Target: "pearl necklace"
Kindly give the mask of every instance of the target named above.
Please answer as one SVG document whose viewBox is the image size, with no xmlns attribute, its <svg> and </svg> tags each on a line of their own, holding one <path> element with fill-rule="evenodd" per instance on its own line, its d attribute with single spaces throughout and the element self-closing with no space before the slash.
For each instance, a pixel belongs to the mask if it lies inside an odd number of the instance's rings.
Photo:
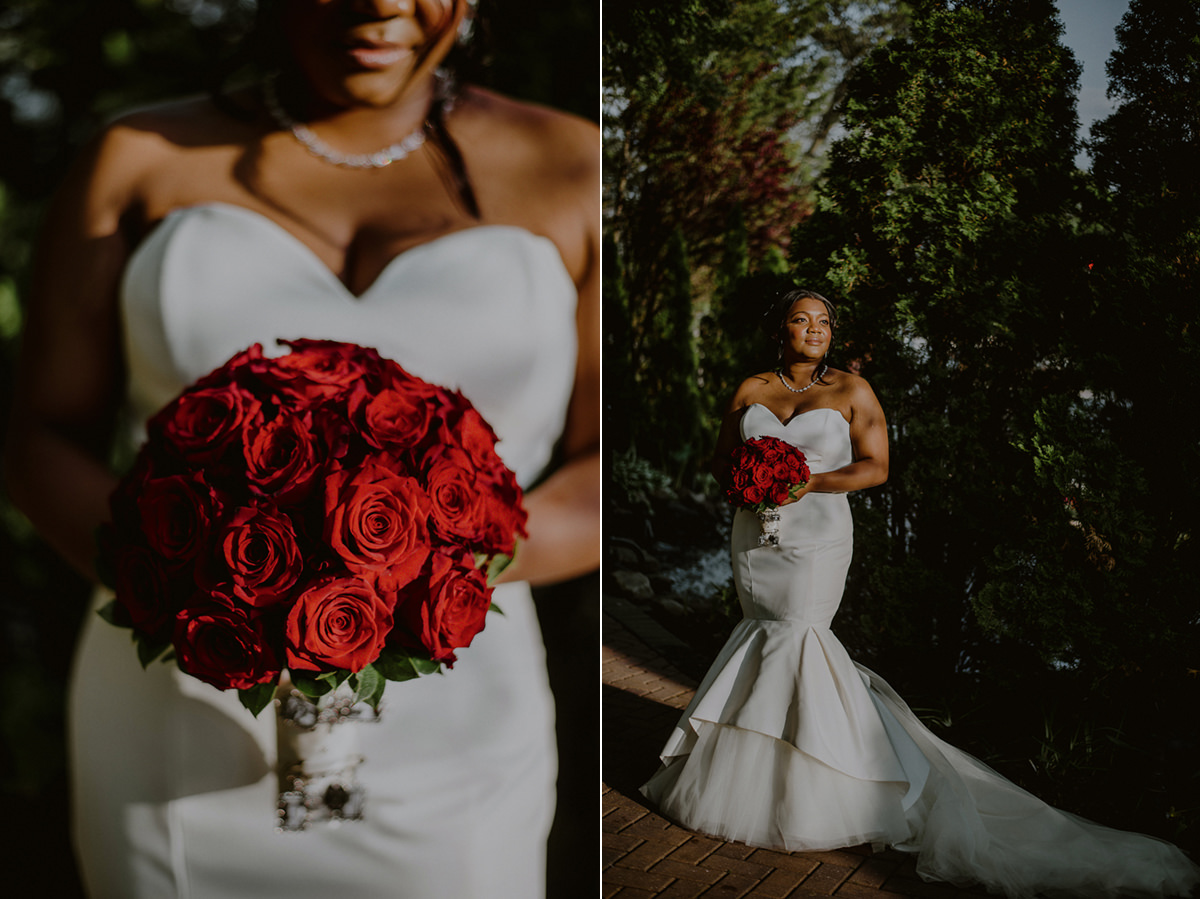
<svg viewBox="0 0 1200 899">
<path fill-rule="evenodd" d="M 776 371 L 782 384 L 790 391 L 797 394 L 802 393 L 812 388 L 823 377 L 827 370 L 827 366 L 823 363 L 810 383 L 802 388 L 795 388 L 790 385 L 785 378 L 781 369 Z"/>
<path fill-rule="evenodd" d="M 331 147 L 315 135 L 307 126 L 292 119 L 283 108 L 278 98 L 276 84 L 277 76 L 273 76 L 263 84 L 263 97 L 266 108 L 273 121 L 281 128 L 286 130 L 313 156 L 325 162 L 341 167 L 361 170 L 383 168 L 410 155 L 425 143 L 428 118 L 405 138 L 382 149 L 369 154 L 344 154 Z M 448 114 L 453 107 L 450 85 L 450 76 L 443 68 L 435 72 L 434 106 L 441 106 L 442 115 Z"/>
</svg>

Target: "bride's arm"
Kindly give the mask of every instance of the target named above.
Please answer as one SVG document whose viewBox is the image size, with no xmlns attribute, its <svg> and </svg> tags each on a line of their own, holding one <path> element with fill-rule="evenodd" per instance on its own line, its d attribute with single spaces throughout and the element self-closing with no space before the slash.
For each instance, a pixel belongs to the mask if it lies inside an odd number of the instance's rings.
<svg viewBox="0 0 1200 899">
<path fill-rule="evenodd" d="M 746 408 L 752 401 L 753 395 L 763 387 L 765 379 L 761 374 L 747 379 L 739 386 L 727 407 L 710 462 L 709 470 L 723 491 L 728 484 L 732 453 L 742 442 L 740 423 Z"/>
<path fill-rule="evenodd" d="M 130 193 L 132 167 L 141 155 L 118 128 L 99 138 L 83 155 L 60 188 L 44 222 L 35 259 L 15 391 L 4 454 L 4 471 L 9 495 L 37 529 L 76 569 L 95 579 L 95 529 L 108 518 L 107 499 L 117 481 L 106 464 L 123 381 L 116 290 L 129 250 L 121 226 Z"/>
<path fill-rule="evenodd" d="M 563 437 L 564 464 L 524 498 L 528 514 L 528 538 L 520 543 L 513 562 L 500 576 L 498 581 L 526 580 L 534 584 L 554 583 L 590 572 L 599 566 L 601 537 L 600 384 L 601 325 L 600 320 L 599 199 L 598 136 L 594 139 L 595 171 L 580 179 L 580 206 L 585 224 L 587 248 L 583 270 L 576 280 L 578 291 L 577 313 L 578 353 L 574 384 Z"/>
<path fill-rule="evenodd" d="M 528 539 L 521 542 L 513 562 L 501 575 L 498 581 L 525 580 L 535 584 L 553 583 L 586 573 L 598 567 L 600 558 L 601 478 L 599 443 L 600 404 L 599 399 L 599 288 L 597 275 L 580 291 L 578 321 L 580 353 L 564 438 L 565 463 L 524 499 L 528 515 Z"/>
<path fill-rule="evenodd" d="M 852 379 L 850 393 L 850 436 L 854 459 L 853 463 L 831 471 L 813 474 L 801 496 L 809 492 L 842 493 L 864 489 L 884 483 L 887 479 L 889 458 L 886 420 L 882 409 L 869 384 L 862 378 L 852 375 L 846 375 Z"/>
</svg>

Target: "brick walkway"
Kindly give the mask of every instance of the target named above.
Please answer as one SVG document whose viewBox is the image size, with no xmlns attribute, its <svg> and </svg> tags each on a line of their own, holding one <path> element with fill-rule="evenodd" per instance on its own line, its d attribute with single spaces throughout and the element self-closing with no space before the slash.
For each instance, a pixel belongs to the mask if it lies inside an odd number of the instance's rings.
<svg viewBox="0 0 1200 899">
<path fill-rule="evenodd" d="M 627 601 L 605 596 L 603 630 L 603 896 L 607 899 L 677 899 L 759 897 L 766 899 L 799 899 L 834 896 L 844 899 L 900 899 L 906 897 L 977 899 L 983 895 L 919 881 L 910 856 L 891 850 L 873 855 L 868 846 L 818 853 L 786 852 L 758 849 L 694 834 L 651 811 L 637 789 L 657 768 L 657 754 L 694 691 L 702 664 L 687 648 Z"/>
</svg>

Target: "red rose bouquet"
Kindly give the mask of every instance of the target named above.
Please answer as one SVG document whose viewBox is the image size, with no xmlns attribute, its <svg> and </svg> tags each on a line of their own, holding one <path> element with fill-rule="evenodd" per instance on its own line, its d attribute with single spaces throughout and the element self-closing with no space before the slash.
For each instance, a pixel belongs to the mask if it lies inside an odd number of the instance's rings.
<svg viewBox="0 0 1200 899">
<path fill-rule="evenodd" d="M 732 452 L 729 481 L 725 491 L 726 500 L 734 505 L 755 512 L 762 524 L 759 546 L 778 545 L 779 506 L 789 499 L 795 498 L 811 477 L 804 453 L 796 447 L 780 439 L 768 436 L 750 439 L 739 446 Z"/>
<path fill-rule="evenodd" d="M 373 350 L 342 342 L 286 341 L 291 353 L 269 359 L 256 344 L 189 388 L 149 421 L 147 441 L 111 499 L 113 523 L 102 536 L 105 573 L 116 595 L 103 614 L 114 624 L 132 627 L 141 662 L 173 657 L 184 672 L 222 689 L 234 688 L 255 715 L 271 701 L 285 667 L 293 687 L 313 700 L 348 684 L 354 699 L 377 707 L 387 680 L 403 680 L 447 666 L 483 627 L 491 596 L 489 580 L 511 557 L 525 524 L 520 487 L 495 452 L 496 434 L 463 396 L 414 377 Z"/>
</svg>

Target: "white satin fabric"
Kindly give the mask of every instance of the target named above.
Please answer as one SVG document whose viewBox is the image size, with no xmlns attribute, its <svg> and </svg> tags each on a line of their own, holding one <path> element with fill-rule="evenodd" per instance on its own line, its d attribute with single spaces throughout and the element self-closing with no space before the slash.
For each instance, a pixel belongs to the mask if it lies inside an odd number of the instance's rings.
<svg viewBox="0 0 1200 899">
<path fill-rule="evenodd" d="M 829 628 L 841 598 L 854 543 L 849 508 L 844 495 L 810 494 L 783 509 L 779 547 L 759 547 L 757 516 L 739 509 L 734 518 L 731 549 L 735 583 L 744 614 L 696 692 L 661 754 L 663 765 L 642 790 L 668 816 L 697 831 L 747 844 L 789 850 L 820 850 L 871 843 L 918 853 L 917 869 L 922 878 L 964 885 L 978 883 L 1010 897 L 1065 896 L 1089 899 L 1100 897 L 1185 895 L 1200 879 L 1200 871 L 1175 846 L 1151 837 L 1109 829 L 1052 808 L 932 734 L 882 678 L 854 662 Z M 837 410 L 813 409 L 783 423 L 764 406 L 748 406 L 741 423 L 743 439 L 772 435 L 801 447 L 815 472 L 832 470 L 853 461 L 847 421 Z"/>
<path fill-rule="evenodd" d="M 81 639 L 69 703 L 75 839 L 84 879 L 93 899 L 142 897 L 294 899 L 430 897 L 537 897 L 544 892 L 545 840 L 552 814 L 555 771 L 552 703 L 538 628 L 527 584 L 497 588 L 495 601 L 501 610 L 447 673 L 387 687 L 381 723 L 358 725 L 365 759 L 357 775 L 368 791 L 365 820 L 288 833 L 275 832 L 275 720 L 269 709 L 254 719 L 231 692 L 222 692 L 159 662 L 142 671 L 127 633 L 90 616 Z M 498 432 L 500 453 L 526 486 L 544 470 L 563 426 L 575 368 L 575 288 L 552 242 L 518 228 L 488 225 L 450 234 L 397 256 L 363 295 L 355 298 L 305 246 L 269 219 L 237 205 L 209 204 L 176 210 L 136 250 L 126 270 L 122 295 L 131 431 L 136 438 L 146 417 L 186 386 L 253 342 L 276 354 L 278 338 L 334 339 L 371 346 L 422 378 L 462 390 Z"/>
</svg>

